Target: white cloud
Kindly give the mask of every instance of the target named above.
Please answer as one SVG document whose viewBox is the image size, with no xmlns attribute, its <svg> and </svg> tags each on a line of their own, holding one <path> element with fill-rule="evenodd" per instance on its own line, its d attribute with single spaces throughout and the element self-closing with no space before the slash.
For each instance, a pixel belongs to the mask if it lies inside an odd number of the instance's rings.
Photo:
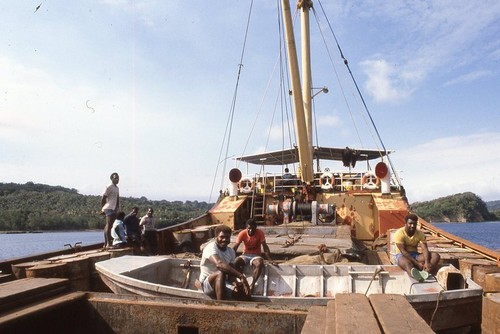
<svg viewBox="0 0 500 334">
<path fill-rule="evenodd" d="M 498 144 L 500 140 L 500 133 L 484 133 L 465 136 L 445 137 L 436 139 L 408 149 L 397 152 L 393 159 L 398 161 L 396 168 L 401 167 L 403 182 L 411 202 L 428 200 L 463 192 L 473 192 L 485 200 L 498 200 L 500 196 L 500 188 L 496 186 L 500 184 L 500 160 L 495 154 L 498 150 Z"/>
<path fill-rule="evenodd" d="M 412 93 L 403 87 L 405 86 L 400 83 L 403 81 L 400 73 L 392 66 L 384 60 L 368 60 L 361 63 L 368 77 L 365 86 L 367 90 L 374 98 L 378 102 L 393 102 L 402 100 L 408 97 Z"/>
<path fill-rule="evenodd" d="M 465 74 L 449 81 L 444 84 L 444 86 L 448 86 L 457 84 L 473 82 L 479 79 L 486 77 L 490 77 L 494 75 L 495 74 L 491 71 L 483 70 L 478 70 L 480 71 L 476 71 Z"/>
</svg>

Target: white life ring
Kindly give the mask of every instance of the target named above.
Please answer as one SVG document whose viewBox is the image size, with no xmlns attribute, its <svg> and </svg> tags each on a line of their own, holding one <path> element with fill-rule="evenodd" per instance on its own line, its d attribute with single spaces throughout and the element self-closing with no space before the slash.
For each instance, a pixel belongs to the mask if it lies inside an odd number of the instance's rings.
<svg viewBox="0 0 500 334">
<path fill-rule="evenodd" d="M 376 176 L 374 172 L 370 171 L 367 171 L 363 176 L 361 181 L 363 189 L 375 190 L 376 189 L 380 186 L 380 179 Z"/>
<path fill-rule="evenodd" d="M 321 175 L 320 180 L 321 189 L 326 190 L 331 190 L 333 187 L 334 181 L 334 177 L 332 173 L 328 171 L 326 171 Z"/>
<path fill-rule="evenodd" d="M 249 177 L 245 177 L 240 180 L 239 185 L 240 192 L 247 194 L 251 193 L 252 192 L 254 188 L 254 184 L 253 180 Z"/>
</svg>

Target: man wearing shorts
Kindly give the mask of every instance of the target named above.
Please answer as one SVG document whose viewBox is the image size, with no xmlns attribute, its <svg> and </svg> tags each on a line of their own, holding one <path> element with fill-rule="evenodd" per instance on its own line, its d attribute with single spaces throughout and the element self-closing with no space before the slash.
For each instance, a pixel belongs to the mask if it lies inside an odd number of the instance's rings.
<svg viewBox="0 0 500 334">
<path fill-rule="evenodd" d="M 424 270 L 434 275 L 436 274 L 440 258 L 439 254 L 430 252 L 427 246 L 425 233 L 417 229 L 418 216 L 414 214 L 408 214 L 405 218 L 405 226 L 397 230 L 394 236 L 394 242 L 397 246 L 395 258 L 396 259 L 396 263 L 412 277 L 412 269 L 415 268 L 419 271 Z M 421 245 L 422 253 L 418 253 L 418 248 L 419 242 Z"/>
<path fill-rule="evenodd" d="M 216 226 L 215 233 L 215 240 L 209 243 L 204 247 L 200 264 L 200 275 L 199 280 L 201 284 L 203 292 L 207 295 L 218 300 L 230 299 L 234 290 L 233 282 L 236 280 L 240 288 L 240 292 L 244 298 L 250 297 L 250 289 L 245 276 L 234 267 L 234 261 L 236 257 L 235 251 L 228 246 L 230 242 L 231 234 L 231 229 L 225 225 Z"/>
<path fill-rule="evenodd" d="M 101 213 L 105 215 L 104 238 L 104 248 L 111 247 L 113 242 L 113 239 L 111 235 L 111 229 L 114 222 L 116 218 L 116 214 L 119 208 L 119 189 L 117 185 L 119 182 L 119 177 L 118 173 L 112 173 L 110 177 L 111 183 L 105 189 L 102 196 L 101 201 Z"/>
<path fill-rule="evenodd" d="M 264 266 L 264 261 L 262 257 L 262 247 L 265 258 L 269 261 L 271 261 L 269 247 L 266 242 L 265 235 L 262 230 L 257 229 L 257 225 L 255 219 L 249 219 L 246 224 L 246 229 L 241 231 L 238 235 L 235 243 L 233 247 L 235 253 L 240 245 L 243 241 L 244 247 L 242 255 L 236 258 L 235 265 L 239 270 L 243 271 L 245 265 L 251 265 L 253 269 L 252 280 L 250 287 L 251 291 L 253 291 L 254 286 L 261 274 Z"/>
</svg>

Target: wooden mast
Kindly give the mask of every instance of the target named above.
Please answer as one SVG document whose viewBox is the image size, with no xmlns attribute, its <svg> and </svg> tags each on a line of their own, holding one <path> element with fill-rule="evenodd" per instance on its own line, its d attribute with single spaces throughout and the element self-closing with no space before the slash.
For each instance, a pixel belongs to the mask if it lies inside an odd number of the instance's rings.
<svg viewBox="0 0 500 334">
<path fill-rule="evenodd" d="M 292 23 L 291 13 L 289 0 L 282 0 L 283 14 L 287 46 L 289 71 L 292 79 L 292 89 L 294 109 L 295 128 L 296 132 L 300 167 L 301 173 L 301 181 L 311 184 L 314 179 L 313 171 L 312 146 L 308 136 L 313 132 L 308 132 L 304 107 L 304 103 L 300 81 L 298 62 L 295 40 Z M 308 105 L 310 105 L 310 97 L 311 93 L 309 88 L 309 100 Z M 309 86 L 310 88 L 310 79 Z"/>
</svg>

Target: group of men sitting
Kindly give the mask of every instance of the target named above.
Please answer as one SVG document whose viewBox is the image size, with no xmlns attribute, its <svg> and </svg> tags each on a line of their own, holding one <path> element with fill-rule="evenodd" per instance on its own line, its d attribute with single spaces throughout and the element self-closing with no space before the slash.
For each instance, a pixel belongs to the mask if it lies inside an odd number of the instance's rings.
<svg viewBox="0 0 500 334">
<path fill-rule="evenodd" d="M 204 247 L 201 260 L 199 282 L 204 293 L 219 300 L 226 299 L 232 299 L 245 300 L 249 299 L 257 281 L 261 274 L 264 266 L 264 259 L 271 261 L 269 245 L 267 245 L 264 232 L 258 228 L 255 219 L 249 219 L 246 224 L 246 228 L 239 233 L 234 245 L 230 248 L 232 230 L 228 226 L 220 225 L 215 230 L 215 239 Z M 409 213 L 405 218 L 405 226 L 399 229 L 394 236 L 394 241 L 397 247 L 395 260 L 397 264 L 411 276 L 417 280 L 421 280 L 425 273 L 436 274 L 440 258 L 439 254 L 430 252 L 427 246 L 425 234 L 416 228 L 418 220 L 417 216 Z M 250 284 L 243 272 L 246 265 L 252 266 L 252 280 Z M 242 242 L 244 246 L 242 255 L 237 257 L 236 252 Z M 417 252 L 420 243 L 422 253 Z"/>
</svg>

